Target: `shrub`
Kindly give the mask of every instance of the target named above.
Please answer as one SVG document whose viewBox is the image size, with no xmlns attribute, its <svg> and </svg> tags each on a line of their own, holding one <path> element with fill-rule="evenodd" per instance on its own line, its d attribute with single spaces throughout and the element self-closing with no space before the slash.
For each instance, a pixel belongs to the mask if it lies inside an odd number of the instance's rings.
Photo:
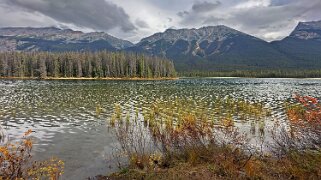
<svg viewBox="0 0 321 180">
<path fill-rule="evenodd" d="M 289 151 L 294 151 L 292 150 L 301 151 L 312 150 L 316 151 L 320 151 L 321 147 L 321 105 L 318 99 L 308 96 L 303 96 L 295 95 L 294 99 L 296 104 L 291 104 L 286 106 L 286 111 L 289 121 L 288 127 L 285 127 L 279 124 L 276 127 L 273 132 L 273 137 L 278 150 L 280 155 L 285 154 Z"/>
<path fill-rule="evenodd" d="M 207 113 L 200 112 L 194 113 L 191 106 L 180 100 L 172 102 L 166 101 L 166 104 L 156 102 L 152 104 L 150 109 L 142 112 L 142 116 L 136 111 L 135 117 L 126 115 L 126 123 L 122 123 L 122 115 L 118 116 L 114 115 L 111 121 L 121 148 L 121 152 L 129 159 L 130 165 L 127 169 L 119 174 L 114 174 L 106 178 L 117 179 L 223 179 L 317 179 L 321 178 L 320 127 L 320 102 L 314 98 L 295 96 L 296 104 L 291 103 L 285 107 L 289 120 L 286 124 L 276 123 L 275 127 L 271 130 L 272 140 L 265 141 L 266 149 L 258 149 L 252 146 L 246 134 L 241 133 L 234 125 L 233 117 L 238 116 L 238 112 L 244 117 L 260 117 L 269 116 L 268 111 L 262 109 L 262 105 L 249 104 L 244 101 L 227 99 L 219 99 L 218 107 L 223 110 L 218 119 L 214 120 L 210 118 Z M 127 114 L 120 112 L 121 107 L 117 106 L 114 114 Z M 260 126 L 260 134 L 265 137 L 264 128 Z"/>
<path fill-rule="evenodd" d="M 40 162 L 32 162 L 31 157 L 32 159 L 31 153 L 33 145 L 31 138 L 28 136 L 33 132 L 30 130 L 28 130 L 21 139 L 20 141 L 16 142 L 10 142 L 0 146 L 0 179 L 37 179 L 46 178 L 54 180 L 59 179 L 63 172 L 64 164 L 62 161 L 54 158 L 48 161 Z"/>
</svg>

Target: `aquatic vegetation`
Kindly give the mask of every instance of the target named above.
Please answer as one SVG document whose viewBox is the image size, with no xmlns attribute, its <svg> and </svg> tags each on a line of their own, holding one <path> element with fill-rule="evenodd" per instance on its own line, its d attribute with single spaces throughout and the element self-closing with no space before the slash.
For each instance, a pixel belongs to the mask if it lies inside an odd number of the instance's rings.
<svg viewBox="0 0 321 180">
<path fill-rule="evenodd" d="M 113 126 L 120 145 L 120 149 L 129 160 L 129 170 L 113 174 L 108 178 L 117 179 L 170 179 L 174 177 L 181 179 L 203 178 L 228 179 L 302 179 L 306 178 L 315 179 L 321 176 L 321 154 L 320 147 L 314 146 L 314 150 L 309 146 L 300 144 L 303 138 L 308 144 L 312 142 L 316 145 L 321 145 L 320 140 L 316 143 L 316 139 L 306 138 L 306 134 L 298 133 L 295 137 L 291 136 L 291 130 L 276 125 L 272 133 L 273 140 L 268 142 L 266 152 L 258 151 L 256 147 L 251 146 L 249 137 L 240 131 L 234 124 L 234 119 L 242 113 L 244 117 L 257 119 L 251 123 L 259 122 L 258 129 L 261 138 L 265 136 L 265 122 L 259 119 L 270 115 L 269 110 L 265 109 L 263 105 L 234 99 L 226 98 L 217 98 L 212 109 L 208 110 L 200 108 L 202 103 L 187 99 L 157 100 L 151 104 L 149 109 L 144 110 L 138 121 L 131 120 L 126 126 L 118 123 Z M 304 121 L 316 123 L 318 113 L 313 113 L 314 117 L 304 115 L 312 110 L 306 107 L 306 99 L 313 105 L 313 110 L 318 109 L 317 100 L 309 98 L 297 98 L 302 105 L 303 110 L 298 111 L 299 115 L 292 116 L 293 107 L 287 106 L 286 110 L 290 119 L 294 117 L 308 117 L 309 119 Z M 314 129 L 303 129 L 309 134 L 313 133 Z M 213 109 L 218 109 L 213 113 L 219 116 L 212 116 Z M 291 120 L 296 126 L 298 120 Z M 297 108 L 298 104 L 294 104 L 293 108 Z M 279 156 L 280 151 L 284 154 Z M 321 133 L 317 134 L 320 138 Z"/>
<path fill-rule="evenodd" d="M 61 160 L 55 159 L 54 158 L 48 161 L 40 162 L 32 162 L 32 158 L 31 153 L 33 145 L 32 141 L 28 136 L 33 132 L 30 130 L 28 130 L 21 139 L 20 141 L 14 142 L 10 142 L 4 145 L 0 145 L 0 179 L 36 179 L 47 178 L 53 180 L 59 179 L 63 172 L 64 164 Z"/>
<path fill-rule="evenodd" d="M 206 110 L 207 104 L 199 105 L 204 102 L 196 102 L 190 99 L 180 99 L 176 97 L 174 100 L 157 100 L 147 108 L 139 112 L 136 108 L 134 120 L 130 117 L 130 111 L 126 113 L 122 112 L 123 108 L 118 104 L 115 105 L 114 112 L 110 120 L 110 124 L 116 132 L 116 135 L 120 143 L 121 150 L 129 157 L 131 166 L 143 169 L 153 165 L 154 169 L 156 165 L 150 162 L 156 161 L 158 166 L 164 166 L 169 159 L 173 156 L 181 156 L 184 151 L 184 159 L 195 163 L 199 158 L 199 151 L 206 149 L 210 149 L 214 146 L 235 146 L 235 148 L 241 148 L 242 144 L 246 141 L 246 137 L 238 132 L 236 127 L 234 127 L 234 119 L 240 112 L 245 116 L 258 118 L 263 117 L 263 114 L 267 114 L 262 105 L 246 103 L 245 101 L 237 101 L 227 97 L 223 99 L 219 98 L 215 99 L 220 103 L 214 102 L 220 109 L 220 111 L 215 111 L 215 107 L 210 110 Z M 124 125 L 122 119 L 126 119 L 126 124 Z M 220 114 L 214 118 L 213 114 Z M 197 108 L 202 110 L 196 113 Z"/>
<path fill-rule="evenodd" d="M 103 111 L 103 107 L 102 109 L 101 104 L 97 104 L 96 107 L 96 116 L 99 116 Z"/>
<path fill-rule="evenodd" d="M 278 143 L 283 145 L 281 149 L 281 154 L 285 154 L 292 149 L 296 149 L 301 151 L 310 150 L 315 150 L 320 151 L 321 145 L 321 106 L 320 102 L 317 98 L 306 96 L 295 95 L 294 99 L 296 104 L 286 104 L 286 112 L 289 119 L 289 126 L 288 128 L 277 125 L 277 128 L 282 130 L 279 130 L 279 135 L 276 135 L 275 139 Z"/>
<path fill-rule="evenodd" d="M 209 125 L 216 128 L 225 127 L 229 122 L 233 128 L 238 128 L 241 133 L 248 133 L 249 138 L 256 138 L 250 143 L 261 146 L 260 137 L 262 132 L 265 143 L 270 143 L 270 136 L 274 122 L 278 122 L 285 127 L 285 131 L 290 135 L 291 125 L 294 131 L 294 123 L 288 124 L 288 117 L 284 107 L 284 101 L 291 97 L 291 90 L 317 97 L 321 97 L 320 87 L 321 83 L 317 80 L 244 79 L 181 79 L 176 81 L 157 81 L 153 82 L 143 81 L 134 82 L 130 81 L 77 81 L 73 80 L 67 81 L 36 81 L 0 80 L 0 102 L 0 117 L 3 126 L 15 136 L 19 136 L 21 132 L 14 129 L 23 125 L 34 125 L 38 134 L 45 134 L 39 138 L 37 148 L 45 149 L 49 147 L 45 145 L 50 141 L 53 145 L 61 143 L 54 137 L 62 132 L 65 137 L 62 141 L 69 146 L 63 148 L 74 148 L 80 151 L 71 155 L 69 164 L 76 163 L 84 166 L 91 165 L 90 159 L 95 158 L 95 154 L 91 153 L 85 158 L 81 158 L 86 152 L 81 151 L 83 144 L 76 142 L 71 134 L 64 130 L 66 128 L 73 132 L 85 131 L 91 133 L 78 133 L 77 137 L 86 139 L 86 146 L 103 148 L 106 142 L 111 142 L 110 137 L 113 129 L 105 133 L 103 126 L 107 122 L 113 128 L 112 124 L 117 128 L 119 120 L 114 115 L 115 103 L 121 107 L 120 115 L 124 129 L 131 129 L 135 122 L 144 127 L 144 132 L 150 135 L 154 126 L 156 132 L 161 123 L 163 131 L 170 130 L 181 124 L 185 116 L 191 115 L 209 122 Z M 238 101 L 238 108 L 246 110 L 233 113 L 233 101 Z M 103 109 L 99 116 L 96 115 L 96 107 L 98 103 Z M 50 157 L 52 151 L 38 152 L 43 156 Z M 195 153 L 190 153 L 191 161 L 198 162 Z M 257 106 L 257 113 L 252 113 L 252 106 Z M 289 101 L 289 106 L 294 104 L 294 99 Z M 151 154 L 162 151 L 155 149 Z M 151 149 L 153 142 L 151 142 L 147 149 Z M 272 117 L 264 117 L 265 112 Z M 256 115 L 262 112 L 262 118 Z M 68 166 L 68 171 L 75 170 Z M 50 132 L 49 137 L 45 132 Z M 11 116 L 15 113 L 15 118 Z M 145 159 L 149 160 L 149 155 Z M 132 138 L 141 138 L 137 136 Z M 268 148 L 263 146 L 264 150 Z"/>
<path fill-rule="evenodd" d="M 149 105 L 150 107 L 146 109 L 143 113 L 144 121 L 148 121 L 150 125 L 153 125 L 155 121 L 162 121 L 166 119 L 167 125 L 180 125 L 182 122 L 184 117 L 189 116 L 197 116 L 199 119 L 209 121 L 214 124 L 218 125 L 219 124 L 225 126 L 234 126 L 234 121 L 237 120 L 237 121 L 241 120 L 248 121 L 249 119 L 253 119 L 257 121 L 261 121 L 265 117 L 270 116 L 270 109 L 264 108 L 262 104 L 258 103 L 251 103 L 241 100 L 235 100 L 227 96 L 223 98 L 219 97 L 215 98 L 213 102 L 199 101 L 195 100 L 191 98 L 180 98 L 176 97 L 164 100 L 155 99 L 155 102 Z"/>
<path fill-rule="evenodd" d="M 295 94 L 295 100 L 299 103 L 294 105 L 287 107 L 287 113 L 292 123 L 298 123 L 305 122 L 321 124 L 321 106 L 320 101 L 316 98 L 308 96 L 302 96 Z"/>
</svg>

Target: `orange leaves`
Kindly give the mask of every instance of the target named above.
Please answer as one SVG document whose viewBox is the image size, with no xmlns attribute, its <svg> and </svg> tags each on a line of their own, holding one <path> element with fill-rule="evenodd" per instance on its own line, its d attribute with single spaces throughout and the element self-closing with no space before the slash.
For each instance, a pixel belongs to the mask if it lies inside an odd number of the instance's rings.
<svg viewBox="0 0 321 180">
<path fill-rule="evenodd" d="M 293 123 L 297 123 L 298 121 L 303 119 L 304 115 L 298 112 L 297 109 L 292 108 L 287 110 L 287 115 L 291 121 Z"/>
<path fill-rule="evenodd" d="M 31 131 L 27 131 L 24 136 L 22 140 L 22 141 L 14 143 L 10 143 L 0 147 L 0 175 L 3 177 L 13 177 L 18 178 L 23 177 L 25 169 L 25 165 L 24 167 L 25 162 L 29 161 L 31 157 L 32 141 L 26 137 L 31 133 Z"/>
<path fill-rule="evenodd" d="M 24 136 L 29 136 L 32 132 L 32 130 L 30 129 L 24 133 Z"/>
<path fill-rule="evenodd" d="M 61 176 L 63 167 L 63 162 L 59 160 L 53 159 L 49 161 L 41 162 L 35 162 L 31 163 L 31 152 L 33 145 L 32 140 L 28 137 L 32 132 L 32 130 L 28 130 L 24 135 L 20 141 L 14 143 L 10 143 L 0 146 L 0 179 L 4 178 L 5 179 L 42 179 L 42 177 L 47 177 L 54 180 Z"/>
<path fill-rule="evenodd" d="M 24 139 L 24 143 L 25 147 L 29 148 L 30 150 L 32 147 L 32 141 L 30 139 L 26 139 L 25 141 Z"/>
<path fill-rule="evenodd" d="M 52 159 L 42 162 L 37 162 L 33 164 L 32 168 L 28 169 L 28 177 L 34 179 L 41 179 L 45 178 L 48 179 L 55 180 L 59 179 L 59 175 L 60 177 L 63 173 L 64 166 L 64 162 L 60 160 L 55 158 L 50 158 Z"/>
<path fill-rule="evenodd" d="M 321 123 L 321 104 L 320 104 L 318 99 L 313 97 L 307 96 L 303 96 L 295 95 L 295 100 L 300 104 L 298 105 L 294 105 L 288 108 L 287 109 L 287 114 L 292 123 Z"/>
<path fill-rule="evenodd" d="M 321 142 L 320 140 L 321 126 L 321 105 L 318 99 L 308 96 L 302 96 L 296 95 L 295 98 L 298 103 L 299 104 L 292 105 L 286 108 L 286 112 L 289 119 L 290 120 L 291 130 L 290 129 L 291 138 L 300 138 L 303 142 L 302 138 L 305 139 L 309 138 L 308 139 L 305 145 L 311 143 L 311 142 L 316 143 L 315 146 L 320 146 L 319 142 Z"/>
<path fill-rule="evenodd" d="M 5 161 L 5 159 L 9 156 L 9 152 L 8 147 L 4 146 L 1 146 L 0 149 L 0 163 L 6 162 Z"/>
<path fill-rule="evenodd" d="M 305 106 L 307 107 L 313 105 L 317 105 L 319 102 L 320 101 L 316 98 L 309 96 L 301 96 L 297 94 L 296 94 L 294 98 L 299 102 Z"/>
</svg>

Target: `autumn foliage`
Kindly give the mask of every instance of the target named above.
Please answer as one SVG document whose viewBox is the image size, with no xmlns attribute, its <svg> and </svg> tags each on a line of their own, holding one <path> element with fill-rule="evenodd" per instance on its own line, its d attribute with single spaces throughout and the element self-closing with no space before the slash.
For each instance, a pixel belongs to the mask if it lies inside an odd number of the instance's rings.
<svg viewBox="0 0 321 180">
<path fill-rule="evenodd" d="M 321 105 L 320 101 L 316 98 L 309 96 L 303 96 L 295 95 L 294 100 L 295 98 L 296 104 L 291 105 L 287 106 L 287 114 L 289 118 L 291 136 L 293 144 L 298 144 L 295 146 L 300 146 L 304 149 L 315 149 L 321 147 Z"/>
<path fill-rule="evenodd" d="M 316 123 L 320 124 L 321 122 L 321 105 L 318 99 L 310 96 L 302 96 L 295 94 L 295 99 L 298 104 L 291 106 L 287 111 L 288 116 L 292 123 Z"/>
<path fill-rule="evenodd" d="M 29 129 L 18 142 L 10 142 L 6 144 L 0 146 L 0 179 L 41 179 L 45 178 L 47 179 L 54 180 L 59 179 L 63 172 L 64 163 L 60 160 L 53 158 L 47 161 L 40 162 L 32 161 L 32 155 L 31 155 L 33 144 L 31 138 L 28 136 L 33 132 Z"/>
<path fill-rule="evenodd" d="M 255 119 L 269 115 L 268 111 L 264 110 L 263 106 L 250 104 L 244 101 L 225 100 L 214 102 L 221 106 L 223 111 L 222 116 L 213 119 L 206 113 L 198 112 L 194 113 L 193 108 L 189 108 L 190 104 L 183 101 L 161 103 L 154 103 L 148 111 L 143 111 L 140 117 L 137 109 L 134 117 L 127 113 L 123 113 L 120 105 L 115 106 L 115 113 L 112 117 L 110 123 L 116 133 L 120 146 L 119 150 L 128 158 L 129 166 L 125 166 L 119 173 L 114 173 L 105 179 L 320 179 L 321 175 L 321 143 L 320 118 L 321 106 L 317 98 L 306 96 L 296 96 L 286 107 L 286 113 L 289 120 L 267 132 L 273 135 L 266 144 L 264 132 L 260 137 L 265 150 L 261 150 L 251 144 L 248 135 L 241 132 L 235 125 L 233 117 L 257 117 Z"/>
</svg>

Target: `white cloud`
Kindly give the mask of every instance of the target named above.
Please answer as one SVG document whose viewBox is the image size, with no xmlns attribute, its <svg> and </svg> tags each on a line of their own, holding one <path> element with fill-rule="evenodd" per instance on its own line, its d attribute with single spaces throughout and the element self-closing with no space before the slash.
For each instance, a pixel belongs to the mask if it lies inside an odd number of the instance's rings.
<svg viewBox="0 0 321 180">
<path fill-rule="evenodd" d="M 249 9 L 257 7 L 266 7 L 270 5 L 271 4 L 271 0 L 247 0 L 249 1 L 245 1 L 237 4 L 234 8 L 239 9 Z"/>
</svg>

